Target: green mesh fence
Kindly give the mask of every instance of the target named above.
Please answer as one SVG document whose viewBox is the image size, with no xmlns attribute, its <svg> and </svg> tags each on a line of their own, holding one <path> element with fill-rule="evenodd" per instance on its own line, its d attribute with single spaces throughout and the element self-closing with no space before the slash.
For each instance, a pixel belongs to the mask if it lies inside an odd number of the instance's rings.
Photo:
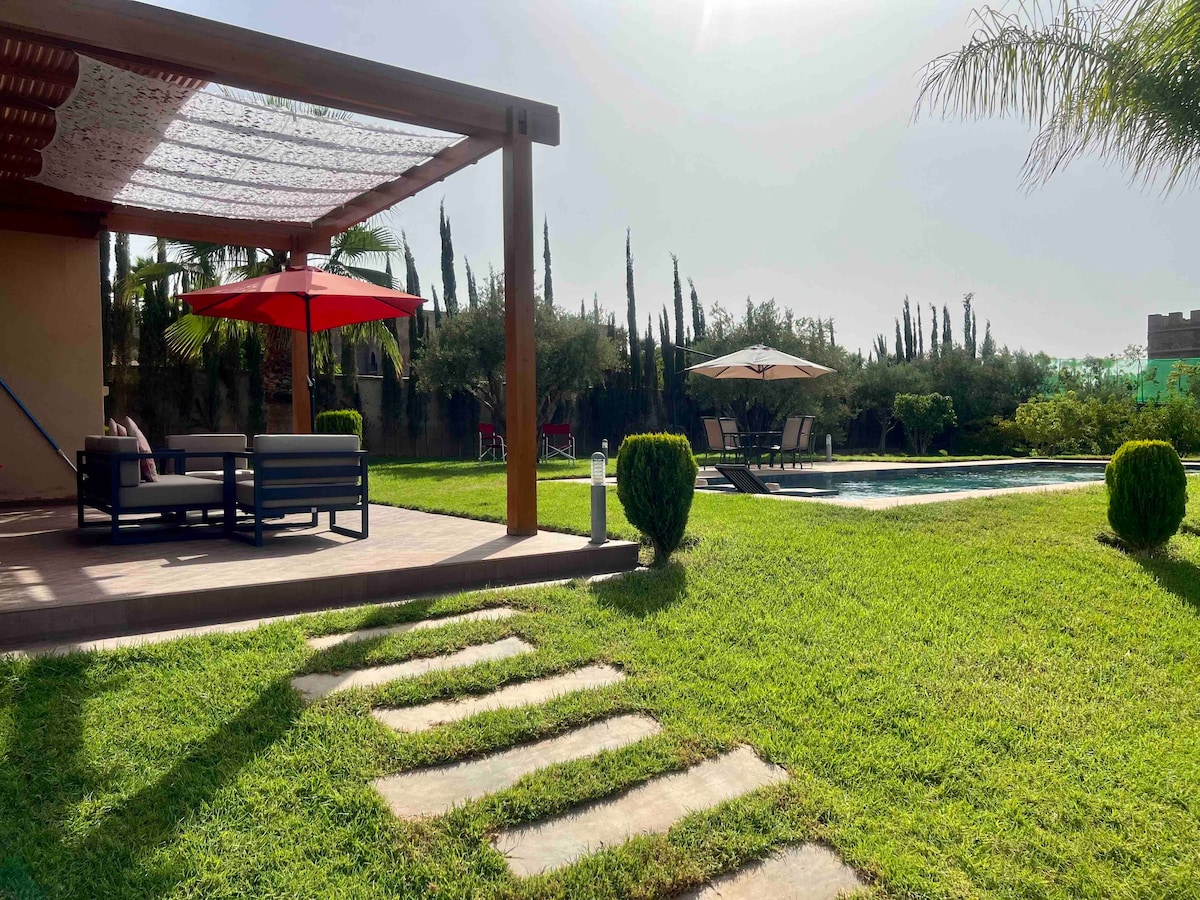
<svg viewBox="0 0 1200 900">
<path fill-rule="evenodd" d="M 1062 358 L 1053 360 L 1053 370 L 1049 390 L 1065 390 L 1077 385 L 1093 387 L 1107 385 L 1122 388 L 1140 402 L 1152 402 L 1167 398 L 1169 391 L 1170 373 L 1177 363 L 1193 366 L 1200 364 L 1200 358 L 1166 359 L 1089 358 Z M 1190 381 L 1186 376 L 1180 379 L 1179 389 L 1186 391 Z"/>
</svg>

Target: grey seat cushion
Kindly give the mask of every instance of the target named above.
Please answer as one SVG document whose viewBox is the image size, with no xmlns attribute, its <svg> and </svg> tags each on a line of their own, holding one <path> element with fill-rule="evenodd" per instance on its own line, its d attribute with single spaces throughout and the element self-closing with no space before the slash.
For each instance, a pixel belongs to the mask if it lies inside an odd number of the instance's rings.
<svg viewBox="0 0 1200 900">
<path fill-rule="evenodd" d="M 355 455 L 360 449 L 359 438 L 354 435 L 324 434 L 311 434 L 289 435 L 256 435 L 254 441 L 255 453 L 302 453 L 307 451 L 322 453 L 347 452 L 347 456 L 311 457 L 301 457 L 278 459 L 256 459 L 255 464 L 265 485 L 288 486 L 307 484 L 318 485 L 346 483 L 357 487 L 358 479 L 348 479 L 343 473 L 324 477 L 319 470 L 324 467 L 331 468 L 357 467 L 361 459 Z M 295 479 L 272 478 L 272 470 L 297 468 L 309 470 L 303 478 Z"/>
<path fill-rule="evenodd" d="M 219 482 L 187 475 L 159 474 L 159 481 L 142 483 L 132 487 L 123 487 L 120 491 L 120 504 L 127 507 L 154 507 L 197 506 L 222 503 L 223 497 L 223 485 Z"/>
<path fill-rule="evenodd" d="M 122 437 L 111 435 L 91 435 L 85 437 L 85 451 L 89 453 L 138 453 L 138 440 L 134 437 Z M 140 467 L 137 459 L 120 462 L 120 487 L 136 487 L 140 481 Z"/>
</svg>

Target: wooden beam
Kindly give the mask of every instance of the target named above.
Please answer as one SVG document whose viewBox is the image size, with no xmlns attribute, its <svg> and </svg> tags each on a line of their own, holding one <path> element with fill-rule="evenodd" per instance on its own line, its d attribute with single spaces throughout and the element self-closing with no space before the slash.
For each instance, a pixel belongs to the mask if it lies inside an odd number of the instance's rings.
<svg viewBox="0 0 1200 900">
<path fill-rule="evenodd" d="M 503 148 L 503 185 L 507 451 L 507 525 L 509 535 L 532 535 L 537 533 L 537 485 L 536 382 L 532 149 L 526 109 L 516 108 L 510 112 L 511 127 Z"/>
<path fill-rule="evenodd" d="M 474 163 L 503 146 L 503 137 L 488 135 L 468 138 L 443 151 L 428 161 L 410 169 L 398 178 L 363 194 L 314 222 L 315 234 L 332 236 L 366 220 L 384 210 Z"/>
<path fill-rule="evenodd" d="M 101 231 L 100 218 L 94 213 L 25 208 L 0 205 L 0 231 L 13 231 L 90 239 L 96 239 Z"/>
<path fill-rule="evenodd" d="M 219 218 L 192 214 L 150 210 L 117 205 L 104 216 L 104 226 L 108 231 L 139 234 L 178 240 L 202 241 L 277 250 L 290 250 L 299 246 L 311 253 L 329 253 L 330 239 L 314 234 L 310 227 L 292 224 Z"/>
<path fill-rule="evenodd" d="M 129 0 L 0 0 L 0 28 L 7 33 L 89 54 L 106 56 L 204 79 L 226 85 L 350 111 L 464 134 L 505 133 L 508 108 L 516 106 L 526 109 L 528 135 L 536 142 L 555 145 L 559 142 L 559 115 L 555 107 L 346 55 Z"/>
</svg>

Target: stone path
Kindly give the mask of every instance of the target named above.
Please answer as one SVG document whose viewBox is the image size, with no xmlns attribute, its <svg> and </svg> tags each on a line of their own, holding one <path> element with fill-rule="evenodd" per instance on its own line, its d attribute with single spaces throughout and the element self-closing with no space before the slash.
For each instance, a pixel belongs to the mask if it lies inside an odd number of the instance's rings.
<svg viewBox="0 0 1200 900">
<path fill-rule="evenodd" d="M 504 829 L 491 840 L 516 876 L 523 877 L 561 868 L 592 852 L 619 845 L 635 835 L 665 832 L 686 816 L 788 778 L 786 770 L 761 760 L 750 747 L 742 746 L 719 757 L 647 781 L 615 797 L 584 804 L 541 822 Z M 501 749 L 480 758 L 428 767 L 381 778 L 373 783 L 394 814 L 407 819 L 442 814 L 462 803 L 508 789 L 522 778 L 547 767 L 624 748 L 660 733 L 663 727 L 649 715 L 622 713 L 531 744 Z M 775 855 L 749 864 L 686 895 L 682 900 L 832 900 L 865 887 L 855 873 L 829 848 L 813 843 L 785 848 Z M 536 705 L 573 692 L 596 689 L 623 681 L 626 675 L 610 665 L 596 664 L 565 673 L 506 686 L 486 694 L 398 709 L 373 709 L 376 720 L 398 732 L 419 732 L 486 711 Z M 444 655 L 341 673 L 314 673 L 293 678 L 292 684 L 309 700 L 336 692 L 533 652 L 536 648 L 519 638 L 511 637 Z M 505 618 L 518 612 L 507 606 L 457 615 L 364 630 L 310 640 L 316 650 L 348 642 L 467 621 Z"/>
<path fill-rule="evenodd" d="M 661 732 L 661 726 L 652 718 L 642 715 L 621 715 L 585 726 L 543 741 L 498 752 L 476 760 L 422 769 L 377 780 L 375 785 L 394 813 L 401 817 L 417 817 L 444 813 L 457 804 L 508 788 L 526 775 L 548 766 L 593 756 L 603 751 L 618 749 Z"/>
<path fill-rule="evenodd" d="M 308 700 L 316 699 L 338 691 L 359 687 L 370 687 L 400 679 L 417 677 L 429 672 L 468 666 L 481 662 L 499 660 L 535 651 L 534 647 L 519 638 L 511 637 L 491 643 L 467 647 L 457 652 L 428 658 L 419 658 L 396 664 L 338 673 L 316 673 L 294 677 L 291 684 Z"/>
<path fill-rule="evenodd" d="M 786 848 L 776 855 L 748 864 L 741 869 L 717 879 L 705 887 L 681 896 L 680 900 L 825 900 L 849 896 L 865 887 L 853 869 L 845 865 L 834 851 L 820 844 L 808 843 Z"/>
<path fill-rule="evenodd" d="M 503 620 L 516 615 L 518 611 L 509 607 L 495 607 L 441 618 L 412 621 L 388 626 L 375 627 L 351 632 L 307 639 L 308 645 L 316 650 L 323 650 L 346 643 L 368 640 L 373 638 L 424 630 L 462 622 Z"/>
<path fill-rule="evenodd" d="M 611 685 L 624 680 L 625 676 L 620 670 L 608 665 L 592 665 L 560 675 L 537 679 L 508 686 L 484 695 L 464 697 L 458 700 L 438 702 L 396 709 L 376 709 L 371 712 L 384 725 L 401 732 L 420 732 L 438 725 L 460 720 L 480 712 L 539 704 L 569 693 Z"/>
<path fill-rule="evenodd" d="M 527 876 L 559 868 L 588 853 L 622 843 L 634 835 L 667 831 L 674 824 L 692 812 L 709 808 L 753 790 L 786 780 L 787 771 L 763 761 L 748 747 L 742 746 L 720 757 L 703 762 L 681 772 L 654 778 L 614 799 L 596 802 L 536 825 L 506 829 L 491 842 L 506 857 L 513 874 Z"/>
</svg>

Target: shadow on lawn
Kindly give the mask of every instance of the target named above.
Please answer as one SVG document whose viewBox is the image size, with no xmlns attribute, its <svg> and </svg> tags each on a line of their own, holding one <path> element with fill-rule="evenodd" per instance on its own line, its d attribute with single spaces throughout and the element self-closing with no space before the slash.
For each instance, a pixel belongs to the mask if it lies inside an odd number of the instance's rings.
<svg viewBox="0 0 1200 900">
<path fill-rule="evenodd" d="M 1134 557 L 1142 568 L 1155 579 L 1159 585 L 1193 607 L 1194 610 L 1200 612 L 1200 568 L 1189 561 L 1168 555 L 1146 557 Z"/>
<path fill-rule="evenodd" d="M 0 864 L 0 871 L 16 883 L 0 884 L 0 897 L 21 886 L 23 872 L 33 881 L 54 882 L 66 893 L 83 890 L 94 896 L 119 895 L 155 896 L 169 891 L 180 876 L 172 867 L 152 858 L 176 836 L 183 823 L 213 799 L 239 772 L 284 735 L 300 715 L 303 703 L 285 678 L 271 683 L 247 706 L 195 746 L 158 779 L 105 812 L 81 838 L 62 829 L 82 799 L 91 792 L 106 789 L 103 774 L 84 768 L 78 759 L 82 746 L 82 723 L 78 715 L 88 692 L 78 689 L 87 680 L 74 680 L 64 687 L 61 677 L 45 679 L 54 697 L 23 710 L 20 700 L 10 762 L 19 771 L 3 773 L 6 780 L 16 774 L 27 790 L 20 803 L 27 808 L 25 845 L 41 858 Z M 91 658 L 82 655 L 47 661 L 47 665 L 77 664 L 84 671 Z M 31 668 L 27 686 L 37 684 L 37 663 Z"/>
<path fill-rule="evenodd" d="M 593 583 L 590 588 L 600 606 L 615 609 L 625 614 L 639 618 L 656 613 L 672 605 L 682 597 L 686 590 L 687 578 L 685 567 L 677 562 L 672 562 L 662 568 L 637 570 L 618 577 Z"/>
</svg>

